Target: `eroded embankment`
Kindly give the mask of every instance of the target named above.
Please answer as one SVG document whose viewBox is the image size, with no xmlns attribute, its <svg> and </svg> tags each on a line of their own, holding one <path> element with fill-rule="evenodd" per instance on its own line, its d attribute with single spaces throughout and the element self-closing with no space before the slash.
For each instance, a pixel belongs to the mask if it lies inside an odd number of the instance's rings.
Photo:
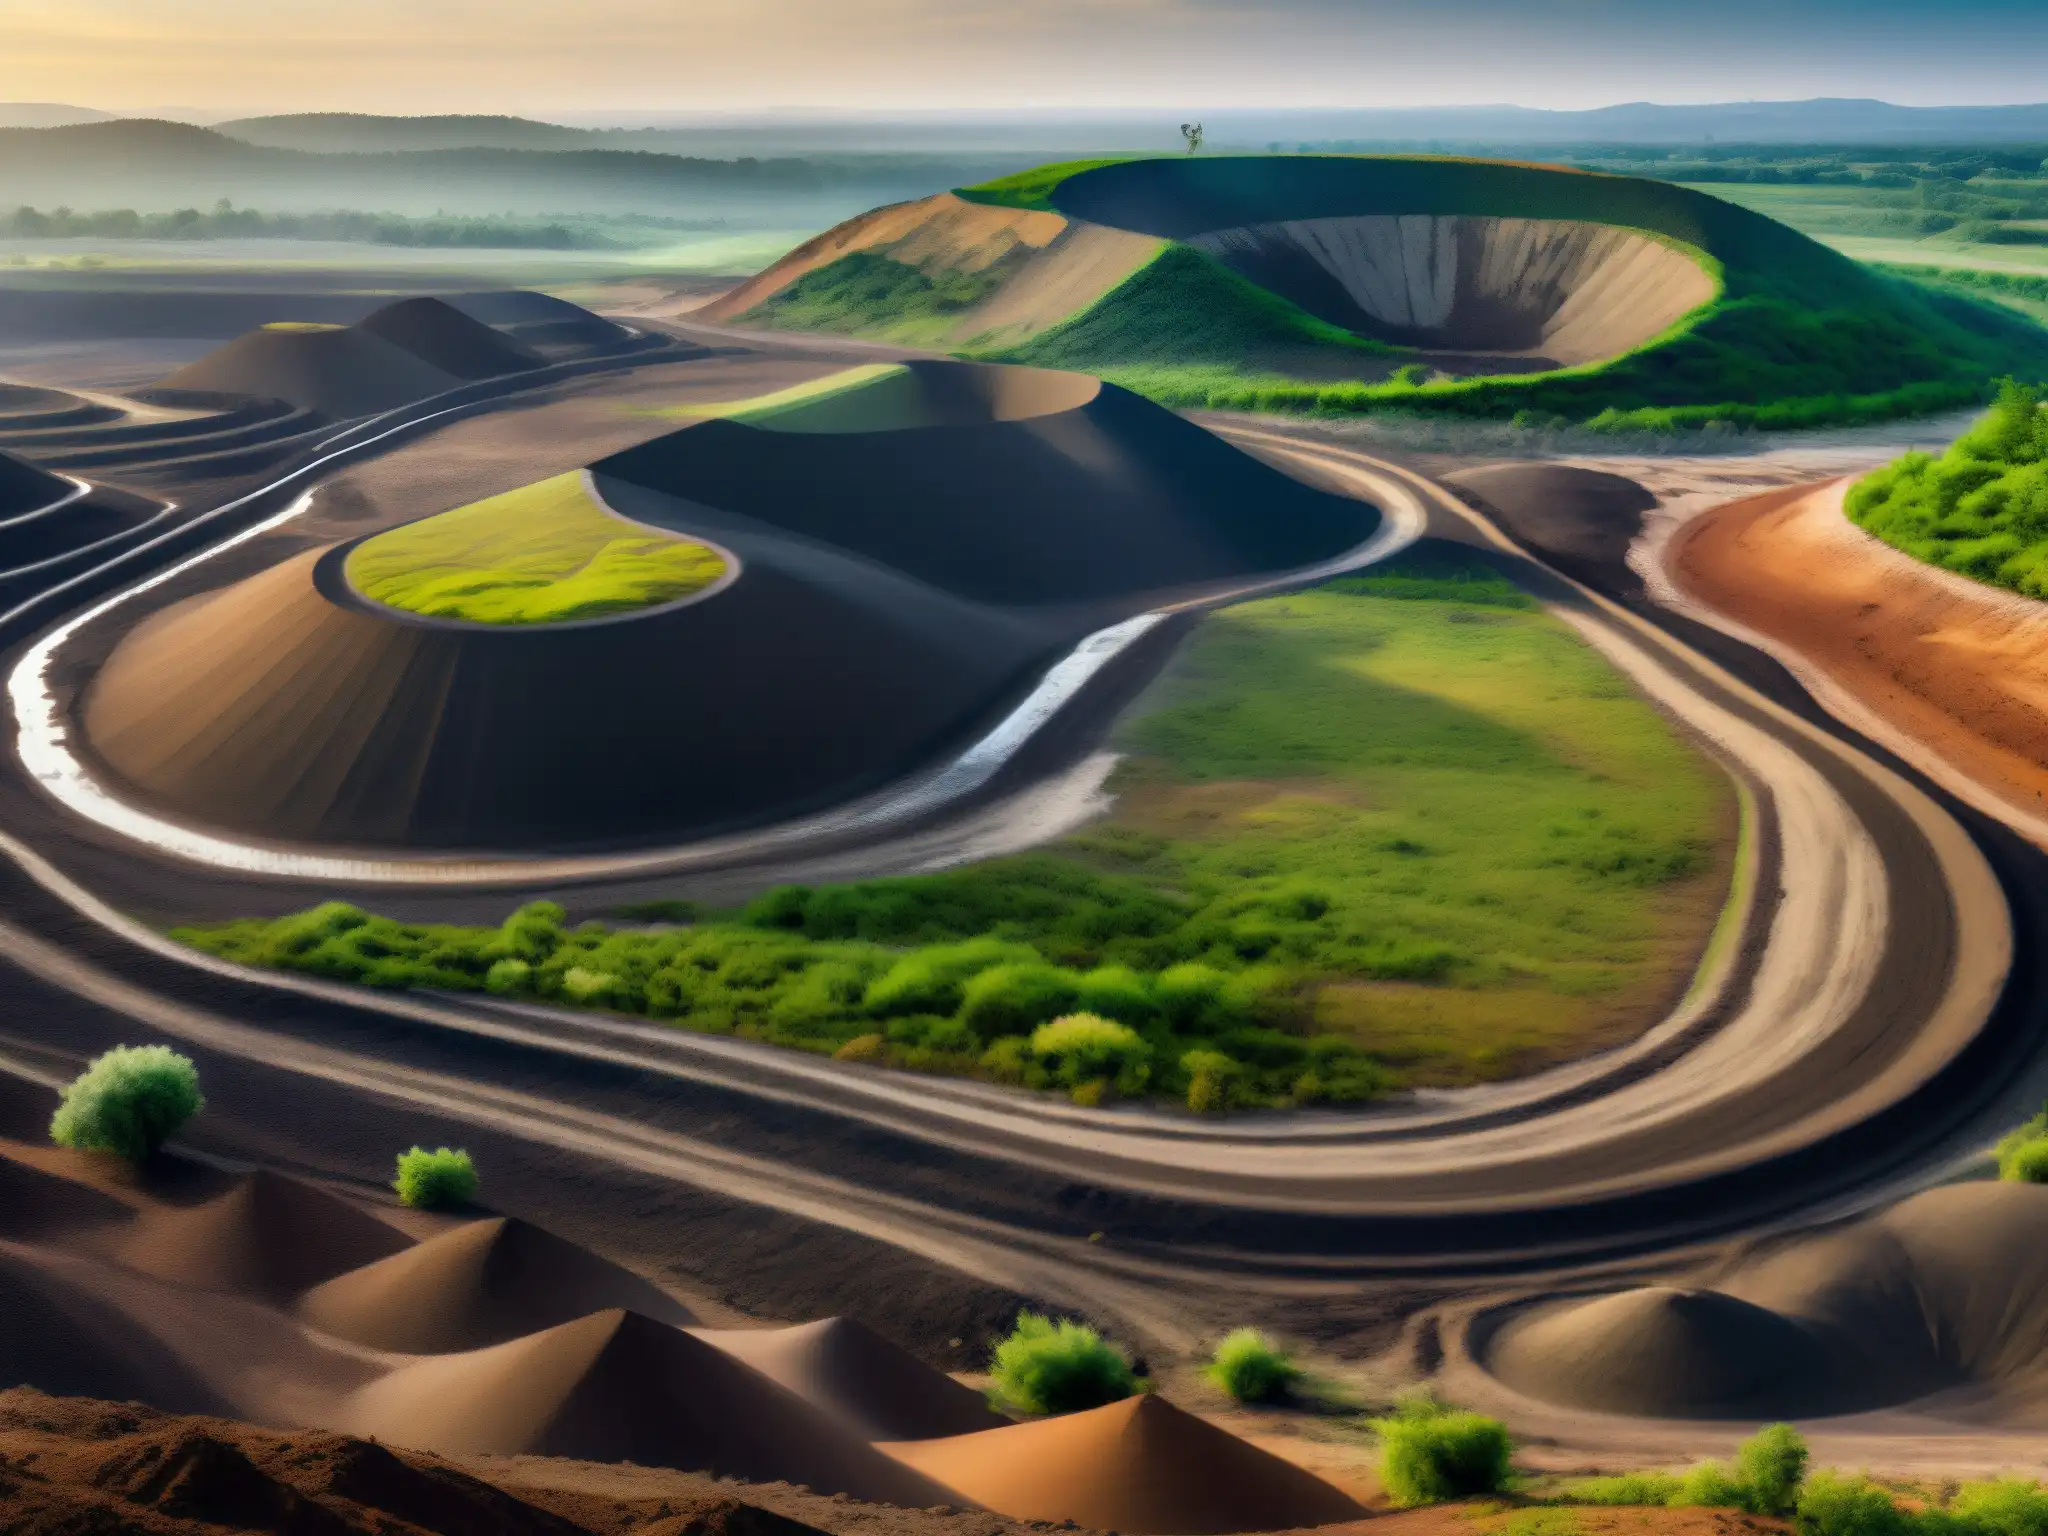
<svg viewBox="0 0 2048 1536">
<path fill-rule="evenodd" d="M 1926 566 L 1850 524 L 1841 508 L 1848 481 L 1767 493 L 1707 512 L 1676 534 L 1666 553 L 1666 569 L 1682 593 L 1772 641 L 1877 719 L 1924 768 L 1942 764 L 1988 793 L 2038 842 L 2048 837 L 2048 647 L 2048 606 Z"/>
</svg>

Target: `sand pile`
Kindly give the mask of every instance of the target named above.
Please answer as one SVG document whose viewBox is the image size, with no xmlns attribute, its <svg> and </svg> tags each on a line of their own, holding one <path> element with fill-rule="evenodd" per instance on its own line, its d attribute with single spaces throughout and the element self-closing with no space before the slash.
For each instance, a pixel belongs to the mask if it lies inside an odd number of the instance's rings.
<svg viewBox="0 0 2048 1536">
<path fill-rule="evenodd" d="M 886 1457 L 821 1411 L 717 1349 L 690 1335 L 626 1312 L 610 1310 L 535 1335 L 472 1353 L 428 1358 L 401 1368 L 354 1394 L 341 1410 L 341 1426 L 350 1432 L 444 1454 L 551 1455 L 700 1470 L 758 1481 L 788 1480 L 822 1492 L 922 1507 L 958 1499 L 949 1490 Z"/>
<path fill-rule="evenodd" d="M 495 377 L 536 367 L 542 362 L 538 355 L 449 303 L 434 298 L 418 297 L 386 305 L 357 323 L 354 329 L 384 340 L 453 378 L 471 380 Z"/>
<path fill-rule="evenodd" d="M 378 414 L 455 387 L 461 380 L 361 327 L 287 325 L 265 328 L 245 334 L 160 380 L 156 388 L 281 400 L 338 420 Z"/>
<path fill-rule="evenodd" d="M 1136 1536 L 1282 1530 L 1361 1518 L 1365 1510 L 1337 1488 L 1149 1394 L 1091 1411 L 936 1441 L 887 1444 L 887 1453 L 990 1509 L 1021 1519 L 1065 1521 Z"/>
<path fill-rule="evenodd" d="M 2048 1187 L 1982 1181 L 1930 1190 L 1875 1218 L 1827 1233 L 1792 1239 L 1745 1262 L 1708 1291 L 1643 1290 L 1543 1307 L 1509 1320 L 1481 1350 L 1488 1368 L 1520 1392 L 1576 1406 L 1672 1417 L 1772 1417 L 1855 1411 L 1944 1394 L 1950 1410 L 2022 1428 L 2048 1422 Z"/>
<path fill-rule="evenodd" d="M 0 1241 L 0 1389 L 26 1383 L 55 1394 L 150 1402 L 178 1412 L 227 1412 L 230 1406 L 188 1365 L 136 1320 L 72 1282 L 63 1267 L 36 1249 Z"/>
<path fill-rule="evenodd" d="M 0 1152 L 0 1239 L 29 1240 L 61 1232 L 125 1221 L 132 1213 L 132 1206 L 89 1184 Z"/>
<path fill-rule="evenodd" d="M 76 487 L 69 481 L 41 470 L 6 453 L 0 451 L 0 519 L 17 517 L 43 509 L 73 493 Z"/>
<path fill-rule="evenodd" d="M 465 1224 L 318 1285 L 299 1299 L 298 1315 L 328 1334 L 379 1349 L 414 1354 L 472 1351 L 546 1329 L 610 1308 L 627 1309 L 681 1327 L 696 1322 L 689 1312 L 653 1285 L 577 1246 L 515 1218 L 494 1218 Z"/>
<path fill-rule="evenodd" d="M 695 1336 L 737 1359 L 831 1416 L 847 1429 L 866 1440 L 919 1440 L 973 1433 L 1007 1424 L 975 1392 L 923 1363 L 851 1318 L 833 1318 L 789 1328 L 750 1330 L 698 1330 Z"/>
<path fill-rule="evenodd" d="M 306 1184 L 261 1170 L 239 1179 L 227 1192 L 194 1206 L 146 1206 L 119 1240 L 115 1255 L 129 1268 L 194 1288 L 286 1299 L 343 1273 L 384 1258 L 410 1246 L 411 1239 L 347 1201 Z"/>
</svg>

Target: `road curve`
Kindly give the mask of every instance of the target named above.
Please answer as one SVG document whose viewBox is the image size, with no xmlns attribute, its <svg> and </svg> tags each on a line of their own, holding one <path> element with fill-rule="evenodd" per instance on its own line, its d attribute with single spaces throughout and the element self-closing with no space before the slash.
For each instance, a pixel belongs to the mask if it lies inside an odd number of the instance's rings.
<svg viewBox="0 0 2048 1536">
<path fill-rule="evenodd" d="M 2039 986 L 2030 966 L 2015 967 L 2005 895 L 2015 882 L 1935 797 L 1871 754 L 1778 702 L 1686 642 L 1530 561 L 1430 483 L 1361 456 L 1268 431 L 1241 431 L 1239 440 L 1324 480 L 1404 487 L 1427 507 L 1434 532 L 1486 545 L 1521 580 L 1704 736 L 1748 785 L 1759 823 L 1754 962 L 1707 976 L 1675 1018 L 1625 1053 L 1421 1109 L 1202 1124 L 1145 1112 L 1092 1112 L 975 1085 L 913 1078 L 628 1020 L 419 996 L 394 997 L 242 970 L 181 949 L 126 918 L 16 838 L 0 844 L 23 877 L 0 882 L 0 904 L 17 918 L 0 950 L 18 968 L 153 1032 L 297 1073 L 343 1050 L 368 1082 L 435 1080 L 440 1103 L 496 1114 L 489 1104 L 543 1065 L 551 1113 L 573 1118 L 621 1072 L 653 1086 L 662 1105 L 717 1106 L 723 1155 L 839 1169 L 871 1200 L 900 1189 L 935 1219 L 982 1222 L 999 1206 L 1004 1228 L 1070 1232 L 1078 1211 L 1128 1234 L 1129 1249 L 1197 1244 L 1213 1259 L 1253 1271 L 1334 1273 L 1456 1255 L 1465 1263 L 1639 1249 L 1791 1215 L 1926 1168 L 1972 1136 L 1989 1098 L 2034 1059 L 2031 1032 L 2018 1027 Z M 957 1176 L 957 1190 L 932 1181 L 934 1163 Z M 62 931 L 62 946 L 29 935 Z"/>
</svg>

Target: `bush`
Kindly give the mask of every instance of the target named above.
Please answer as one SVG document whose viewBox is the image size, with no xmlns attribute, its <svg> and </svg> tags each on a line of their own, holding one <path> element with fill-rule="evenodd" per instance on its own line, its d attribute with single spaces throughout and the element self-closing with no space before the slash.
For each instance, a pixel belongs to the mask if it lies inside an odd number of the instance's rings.
<svg viewBox="0 0 2048 1536">
<path fill-rule="evenodd" d="M 1282 1398 L 1303 1374 L 1299 1367 L 1260 1332 L 1250 1327 L 1231 1332 L 1218 1344 L 1206 1373 L 1213 1383 L 1239 1403 L 1266 1403 Z"/>
<path fill-rule="evenodd" d="M 109 1151 L 137 1162 L 150 1157 L 204 1106 L 193 1061 L 163 1046 L 117 1047 L 96 1058 L 64 1091 L 49 1134 L 58 1144 L 83 1150 Z"/>
<path fill-rule="evenodd" d="M 2018 1182 L 2048 1183 L 2048 1136 L 2037 1136 L 2008 1147 L 2001 1146 L 1998 1158 L 1999 1175 L 2001 1179 Z"/>
<path fill-rule="evenodd" d="M 1819 1472 L 1807 1480 L 1797 1502 L 1795 1520 L 1800 1536 L 1911 1536 L 1914 1520 L 1895 1504 L 1890 1493 L 1866 1478 L 1844 1478 L 1829 1472 Z"/>
<path fill-rule="evenodd" d="M 1039 1026 L 1030 1037 L 1030 1051 L 1055 1083 L 1077 1093 L 1096 1084 L 1106 1084 L 1122 1095 L 1141 1093 L 1150 1077 L 1151 1048 L 1130 1027 L 1084 1012 L 1058 1018 Z"/>
<path fill-rule="evenodd" d="M 959 1018 L 983 1041 L 1029 1031 L 1071 1009 L 1077 993 L 1073 975 L 1051 965 L 1027 963 L 1002 964 L 971 977 L 963 988 Z"/>
<path fill-rule="evenodd" d="M 415 1209 L 446 1210 L 473 1203 L 479 1191 L 480 1181 L 471 1156 L 465 1151 L 443 1147 L 430 1152 L 417 1145 L 398 1157 L 396 1178 L 393 1186 L 403 1204 Z"/>
<path fill-rule="evenodd" d="M 2002 1536 L 2048 1536 L 2048 1493 L 2037 1482 L 2019 1479 L 2004 1479 L 1964 1484 L 1950 1506 L 1950 1512 L 1973 1527 Z"/>
<path fill-rule="evenodd" d="M 1371 1421 L 1381 1441 L 1380 1480 L 1396 1505 L 1407 1507 L 1506 1491 L 1510 1480 L 1513 1444 L 1502 1422 L 1473 1413 L 1450 1410 L 1428 1399 L 1414 1399 L 1401 1405 L 1392 1417 Z"/>
<path fill-rule="evenodd" d="M 1237 1061 L 1225 1053 L 1208 1049 L 1196 1049 L 1183 1054 L 1180 1065 L 1188 1080 L 1186 1103 L 1196 1113 L 1218 1112 L 1229 1107 L 1234 1097 L 1233 1089 L 1243 1070 Z"/>
<path fill-rule="evenodd" d="M 1748 1440 L 1738 1450 L 1735 1461 L 1735 1475 L 1746 1496 L 1743 1505 L 1753 1513 L 1768 1515 L 1789 1515 L 1795 1510 L 1810 1456 L 1804 1439 L 1788 1424 L 1769 1425 Z"/>
<path fill-rule="evenodd" d="M 1011 1335 L 997 1346 L 991 1358 L 990 1371 L 994 1392 L 1010 1407 L 1029 1414 L 1061 1414 L 1090 1409 L 1127 1398 L 1140 1390 L 1140 1384 L 1124 1355 L 1092 1329 L 1072 1320 L 1055 1321 L 1040 1314 L 1021 1312 Z"/>
</svg>

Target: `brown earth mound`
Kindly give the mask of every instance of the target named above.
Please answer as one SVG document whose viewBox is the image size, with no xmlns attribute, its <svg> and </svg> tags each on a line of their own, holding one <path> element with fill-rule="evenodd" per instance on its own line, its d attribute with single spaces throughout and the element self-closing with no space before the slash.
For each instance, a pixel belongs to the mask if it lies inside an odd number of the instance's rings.
<svg viewBox="0 0 2048 1536">
<path fill-rule="evenodd" d="M 712 1346 L 676 1329 L 622 1311 L 608 1310 L 542 1333 L 472 1353 L 429 1358 L 407 1366 L 355 1393 L 342 1409 L 342 1426 L 350 1432 L 442 1454 L 551 1455 L 697 1470 L 761 1481 L 787 1480 L 824 1492 L 920 1507 L 959 1499 L 951 1491 L 881 1454 L 820 1410 Z"/>
<path fill-rule="evenodd" d="M 0 1242 L 0 1389 L 28 1383 L 53 1393 L 119 1400 L 145 1400 L 181 1412 L 222 1412 L 228 1407 L 198 1375 L 127 1316 L 68 1281 L 61 1271 L 35 1250 L 9 1242 Z"/>
<path fill-rule="evenodd" d="M 530 369 L 542 363 L 538 355 L 442 300 L 420 296 L 384 306 L 358 322 L 355 329 L 382 339 L 444 373 L 459 379 L 482 379 Z"/>
<path fill-rule="evenodd" d="M 918 1440 L 960 1435 L 1003 1426 L 1008 1422 L 991 1410 L 977 1393 L 923 1363 L 859 1323 L 845 1318 L 833 1318 L 794 1327 L 756 1330 L 696 1330 L 696 1335 L 804 1399 L 867 1440 Z"/>
<path fill-rule="evenodd" d="M 1069 1521 L 1133 1536 L 1208 1536 L 1213 1533 L 1294 1529 L 1362 1518 L 1364 1509 L 1332 1485 L 1149 1394 L 1098 1409 L 944 1440 L 885 1444 L 887 1453 L 988 1508 L 1021 1519 Z"/>
<path fill-rule="evenodd" d="M 1561 464 L 1527 463 L 1488 466 L 1449 475 L 1446 482 L 1476 497 L 1512 537 L 1569 575 L 1610 588 L 1639 589 L 1642 580 L 1627 566 L 1628 549 L 1641 532 L 1644 514 L 1657 505 L 1657 497 L 1636 481 L 1614 474 Z"/>
<path fill-rule="evenodd" d="M 338 420 L 378 414 L 455 387 L 461 380 L 386 340 L 357 327 L 299 328 L 264 328 L 246 334 L 160 380 L 157 388 L 282 400 Z"/>
<path fill-rule="evenodd" d="M 1964 1388 L 1981 1415 L 2015 1428 L 2048 1425 L 2048 1187 L 1988 1181 L 1931 1189 L 1874 1218 L 1821 1234 L 1796 1237 L 1752 1258 L 1703 1293 L 1644 1290 L 1551 1307 L 1509 1321 L 1481 1350 L 1488 1368 L 1520 1391 L 1555 1402 L 1669 1417 L 1773 1417 L 1879 1408 Z"/>
<path fill-rule="evenodd" d="M 135 1533 L 139 1536 L 216 1536 L 222 1532 L 268 1532 L 276 1536 L 416 1536 L 581 1536 L 583 1528 L 430 1458 L 404 1455 L 359 1440 L 315 1431 L 286 1435 L 216 1418 L 179 1418 L 138 1406 L 76 1401 L 20 1389 L 0 1394 L 0 1493 L 7 1531 L 19 1533 Z"/>
<path fill-rule="evenodd" d="M 2048 810 L 2048 605 L 1925 565 L 1850 524 L 1841 508 L 1846 481 L 1831 485 L 1776 491 L 1714 509 L 1688 522 L 1671 541 L 1665 561 L 1675 585 L 1698 601 L 1785 646 L 1932 759 L 1945 763 L 2033 820 L 2029 834 L 2042 841 Z"/>
<path fill-rule="evenodd" d="M 472 1351 L 546 1329 L 610 1308 L 630 1310 L 681 1327 L 697 1321 L 685 1308 L 644 1280 L 551 1233 L 514 1218 L 495 1218 L 462 1225 L 317 1286 L 299 1299 L 298 1315 L 331 1335 L 376 1348 L 415 1355 Z"/>
<path fill-rule="evenodd" d="M 116 1256 L 130 1268 L 197 1289 L 289 1298 L 340 1274 L 387 1257 L 409 1246 L 411 1239 L 348 1202 L 309 1185 L 260 1169 L 214 1199 L 189 1207 L 161 1206 L 145 1208 L 120 1240 Z"/>
<path fill-rule="evenodd" d="M 0 519 L 15 517 L 47 507 L 72 493 L 75 488 L 72 483 L 58 476 L 50 474 L 4 452 L 0 452 Z"/>
</svg>

